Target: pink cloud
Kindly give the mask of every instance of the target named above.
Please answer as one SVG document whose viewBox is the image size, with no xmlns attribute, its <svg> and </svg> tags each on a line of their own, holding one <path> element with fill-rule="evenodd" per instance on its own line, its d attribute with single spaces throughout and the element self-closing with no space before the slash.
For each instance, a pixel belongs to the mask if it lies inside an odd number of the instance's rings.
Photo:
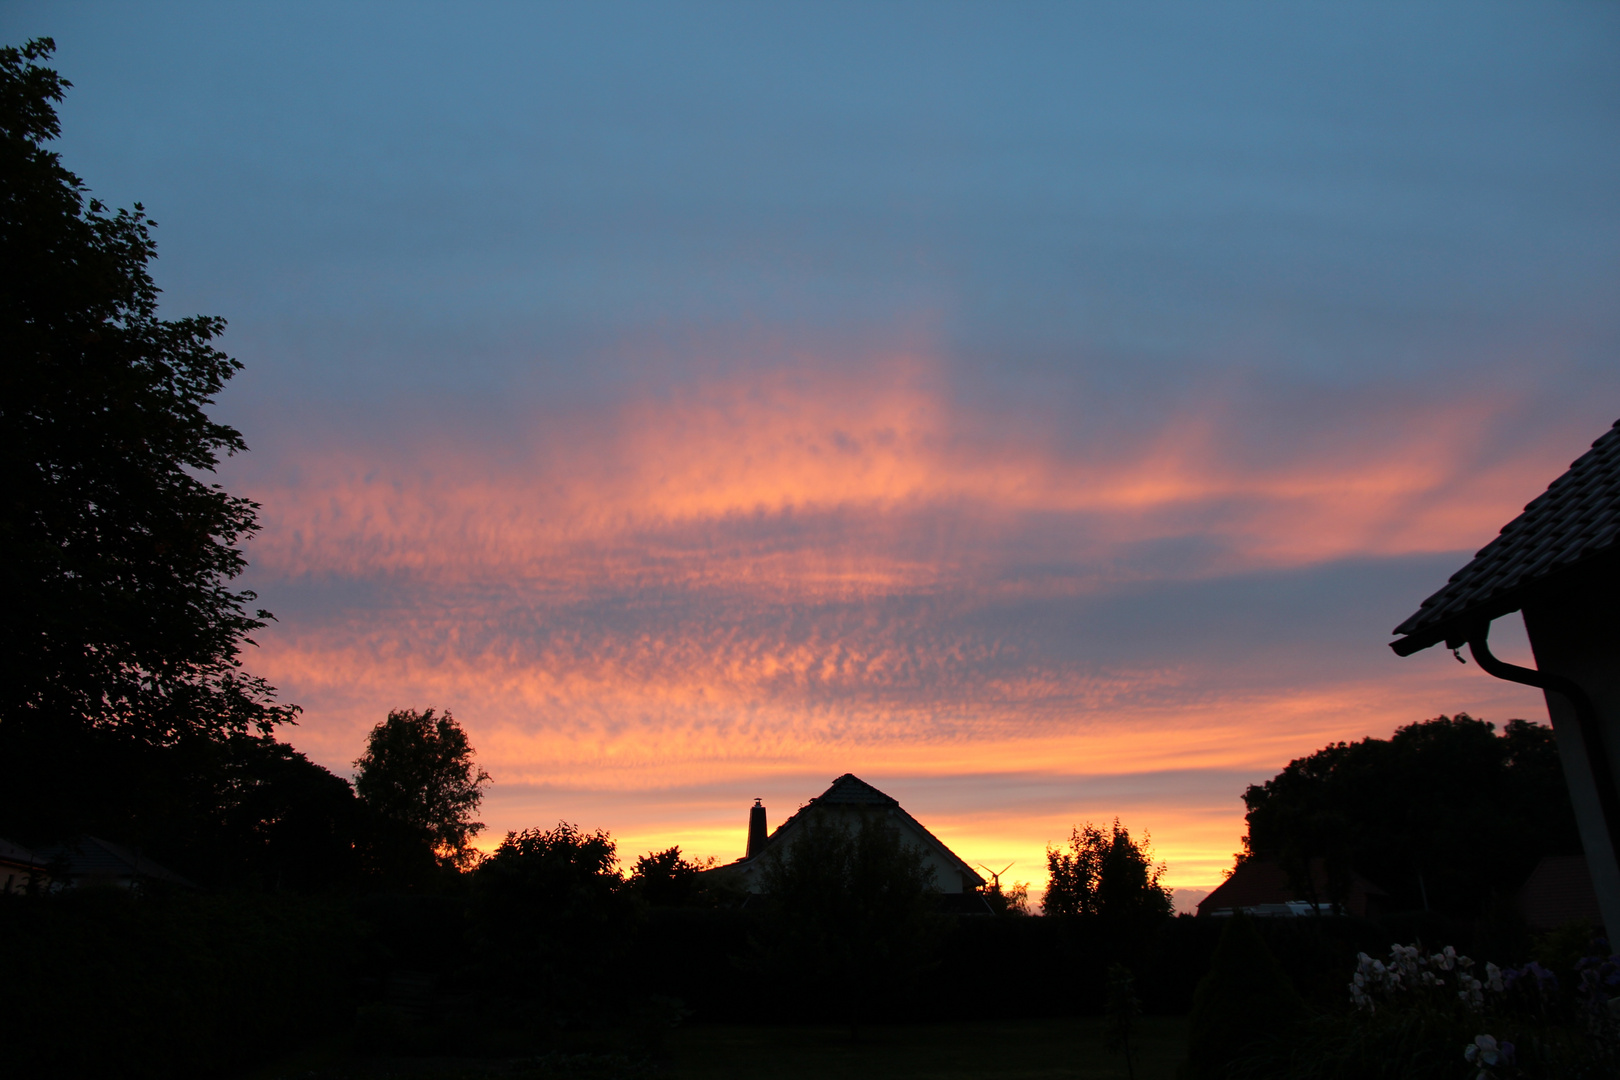
<svg viewBox="0 0 1620 1080">
<path fill-rule="evenodd" d="M 438 704 L 466 719 L 484 764 L 504 783 L 606 791 L 752 781 L 774 775 L 880 769 L 900 775 L 1237 769 L 1268 771 L 1324 742 L 1480 702 L 1519 700 L 1462 673 L 1371 662 L 1351 673 L 1212 659 L 1207 650 L 1064 659 L 1013 623 L 986 623 L 1022 603 L 1097 596 L 1131 582 L 1163 583 L 1477 547 L 1554 473 L 1546 451 L 1512 460 L 1485 459 L 1486 432 L 1512 402 L 1481 397 L 1422 407 L 1366 403 L 1259 457 L 1241 439 L 1244 415 L 1220 401 L 1124 437 L 973 406 L 929 362 L 904 355 L 854 374 L 815 369 L 738 377 L 595 408 L 495 424 L 478 436 L 430 431 L 385 444 L 337 434 L 243 471 L 247 493 L 264 504 L 264 533 L 253 543 L 254 583 L 284 615 L 251 663 L 309 711 L 294 741 L 333 765 L 355 757 L 365 730 L 392 706 Z M 1224 808 L 1167 809 L 1151 824 L 1181 884 L 1206 885 L 1242 831 L 1235 790 Z M 1033 859 L 1075 814 L 1109 817 L 1105 808 L 1076 806 L 1050 815 L 941 814 L 940 828 L 992 858 Z M 652 844 L 706 835 L 700 813 L 608 823 Z M 1194 544 L 1196 555 L 1142 556 L 1165 545 Z M 491 810 L 500 828 L 534 823 Z M 297 588 L 292 610 L 276 594 Z"/>
</svg>

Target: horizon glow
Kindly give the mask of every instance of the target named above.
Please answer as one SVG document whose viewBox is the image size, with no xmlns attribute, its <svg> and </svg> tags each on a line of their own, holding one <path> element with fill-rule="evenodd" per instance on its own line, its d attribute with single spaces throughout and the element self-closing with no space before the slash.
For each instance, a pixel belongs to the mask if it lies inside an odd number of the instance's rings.
<svg viewBox="0 0 1620 1080">
<path fill-rule="evenodd" d="M 277 616 L 243 660 L 305 711 L 284 739 L 342 775 L 390 708 L 451 710 L 492 775 L 480 843 L 563 819 L 612 832 L 623 861 L 675 844 L 696 858 L 740 856 L 749 803 L 763 797 L 773 826 L 845 771 L 884 789 L 961 856 L 1042 890 L 1045 852 L 1087 819 L 1148 834 L 1176 889 L 1217 884 L 1243 834 L 1242 791 L 1331 741 L 1376 736 L 1441 713 L 1543 719 L 1540 697 L 1433 650 L 1400 661 L 1388 633 L 1620 414 L 1620 8 L 1442 2 L 1401 5 L 1133 4 L 503 5 L 95 4 L 18 0 L 0 11 L 6 41 L 52 34 L 70 91 L 58 150 L 105 203 L 145 203 L 156 220 L 164 315 L 213 313 L 231 320 L 223 347 L 246 364 L 215 410 L 254 447 L 223 465 L 220 482 L 263 506 L 244 581 Z M 1505 656 L 1525 657 L 1522 627 L 1505 619 L 1495 634 Z"/>
</svg>

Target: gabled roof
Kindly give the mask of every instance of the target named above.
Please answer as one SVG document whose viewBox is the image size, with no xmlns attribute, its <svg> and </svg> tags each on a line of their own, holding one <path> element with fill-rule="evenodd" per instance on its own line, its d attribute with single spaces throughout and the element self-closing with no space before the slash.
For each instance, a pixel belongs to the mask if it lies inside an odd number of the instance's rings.
<svg viewBox="0 0 1620 1080">
<path fill-rule="evenodd" d="M 1518 610 L 1538 596 L 1592 573 L 1613 573 L 1620 569 L 1620 425 L 1618 421 L 1499 534 L 1393 632 L 1402 636 L 1390 646 L 1401 657 L 1444 641 L 1456 648 L 1477 625 Z"/>
<path fill-rule="evenodd" d="M 146 857 L 121 846 L 86 834 L 75 843 L 63 845 L 41 852 L 51 863 L 65 866 L 67 876 L 77 882 L 117 880 L 155 880 L 194 888 L 192 882 Z"/>
<path fill-rule="evenodd" d="M 811 799 L 770 834 L 764 849 L 768 851 L 777 840 L 806 816 L 822 808 L 845 807 L 856 809 L 883 810 L 907 823 L 925 838 L 963 874 L 963 888 L 985 885 L 984 879 L 971 867 L 900 806 L 897 800 L 851 774 L 844 774 L 833 781 L 830 787 L 821 795 Z M 750 861 L 745 858 L 738 863 Z"/>
</svg>

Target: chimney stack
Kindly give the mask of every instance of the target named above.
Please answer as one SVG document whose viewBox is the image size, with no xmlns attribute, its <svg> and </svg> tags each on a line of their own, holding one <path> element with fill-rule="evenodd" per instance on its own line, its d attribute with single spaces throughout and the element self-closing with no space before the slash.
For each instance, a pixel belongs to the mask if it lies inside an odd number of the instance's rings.
<svg viewBox="0 0 1620 1080">
<path fill-rule="evenodd" d="M 750 810 L 746 853 L 745 858 L 751 858 L 763 851 L 767 838 L 767 827 L 766 810 L 762 805 L 761 798 L 756 798 L 753 806 Z"/>
</svg>

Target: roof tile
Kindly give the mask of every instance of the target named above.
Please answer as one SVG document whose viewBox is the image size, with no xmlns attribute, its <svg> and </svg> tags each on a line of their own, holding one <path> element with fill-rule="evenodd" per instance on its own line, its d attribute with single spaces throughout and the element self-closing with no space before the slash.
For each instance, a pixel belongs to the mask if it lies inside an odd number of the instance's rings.
<svg viewBox="0 0 1620 1080">
<path fill-rule="evenodd" d="M 1610 560 L 1620 551 L 1620 427 L 1619 420 L 1538 497 L 1534 500 L 1465 566 L 1393 631 L 1403 639 L 1393 644 L 1403 655 L 1439 642 L 1472 620 L 1494 618 L 1518 609 L 1535 586 L 1548 576 L 1575 566 Z"/>
</svg>

